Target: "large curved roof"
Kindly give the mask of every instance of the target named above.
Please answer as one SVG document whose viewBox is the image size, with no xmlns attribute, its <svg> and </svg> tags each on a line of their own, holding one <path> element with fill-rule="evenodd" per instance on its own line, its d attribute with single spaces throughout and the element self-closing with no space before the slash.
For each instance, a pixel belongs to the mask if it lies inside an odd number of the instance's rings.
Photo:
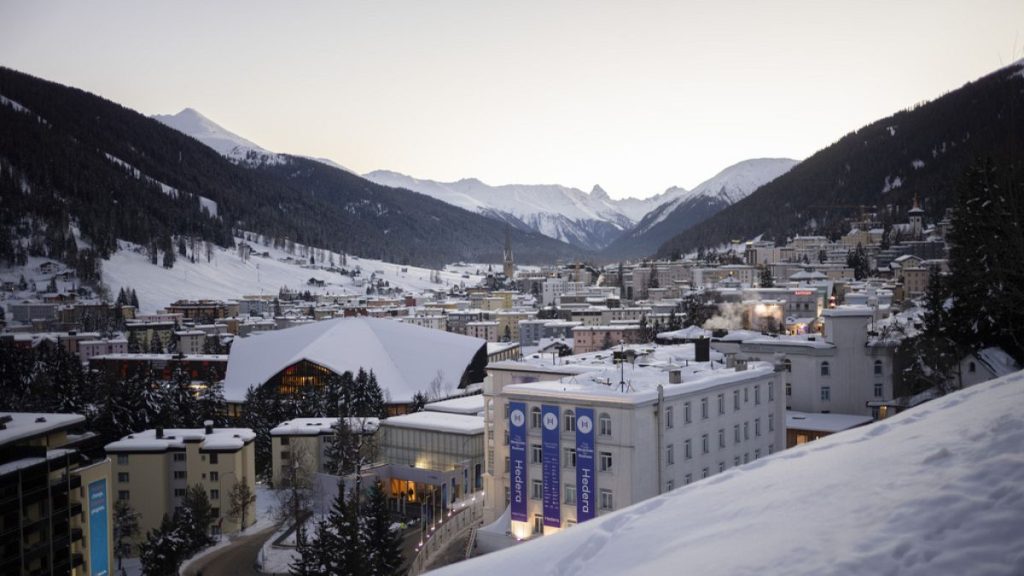
<svg viewBox="0 0 1024 576">
<path fill-rule="evenodd" d="M 259 333 L 245 338 L 236 338 L 231 349 L 224 385 L 224 394 L 227 401 L 238 403 L 244 400 L 247 389 L 252 385 L 262 385 L 283 369 L 302 360 L 307 360 L 340 374 L 345 371 L 357 372 L 361 368 L 374 372 L 387 400 L 396 403 L 409 402 L 417 392 L 427 392 L 433 380 L 441 373 L 444 388 L 454 392 L 458 387 L 463 374 L 479 350 L 487 344 L 484 340 L 384 319 L 356 317 L 321 321 L 282 330 Z"/>
</svg>

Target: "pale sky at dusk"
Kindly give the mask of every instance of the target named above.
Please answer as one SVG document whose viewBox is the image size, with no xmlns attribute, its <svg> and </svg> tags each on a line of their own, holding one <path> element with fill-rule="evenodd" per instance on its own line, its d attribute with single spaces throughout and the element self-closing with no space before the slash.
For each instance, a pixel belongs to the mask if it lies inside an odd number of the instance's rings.
<svg viewBox="0 0 1024 576">
<path fill-rule="evenodd" d="M 443 181 L 475 176 L 489 183 L 558 183 L 588 190 L 597 182 L 615 197 L 655 195 L 673 184 L 691 188 L 727 165 L 752 157 L 803 158 L 866 123 L 946 92 L 1024 56 L 1024 0 L 914 1 L 531 2 L 449 1 L 367 2 L 19 2 L 0 0 L 0 65 L 91 91 L 147 114 L 172 113 L 191 106 L 223 126 L 271 150 L 329 158 L 362 173 L 381 168 Z"/>
</svg>

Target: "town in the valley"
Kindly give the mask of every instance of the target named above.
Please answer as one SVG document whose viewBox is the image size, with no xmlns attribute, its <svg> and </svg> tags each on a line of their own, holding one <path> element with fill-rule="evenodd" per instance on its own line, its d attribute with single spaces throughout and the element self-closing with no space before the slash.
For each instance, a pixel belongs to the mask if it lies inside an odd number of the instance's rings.
<svg viewBox="0 0 1024 576">
<path fill-rule="evenodd" d="M 876 214 L 864 212 L 840 237 L 797 236 L 784 244 L 755 240 L 684 258 L 595 265 L 581 260 L 548 266 L 517 266 L 514 246 L 506 237 L 503 262 L 452 267 L 460 271 L 444 281 L 440 270 L 400 268 L 404 275 L 427 274 L 431 287 L 411 290 L 382 280 L 350 282 L 336 263 L 318 262 L 303 245 L 274 253 L 298 274 L 321 273 L 297 288 L 226 298 L 194 298 L 155 303 L 129 286 L 101 296 L 77 283 L 74 271 L 45 258 L 4 282 L 3 374 L 21 379 L 22 389 L 5 388 L 6 403 L 32 408 L 0 414 L 3 491 L 24 522 L 39 523 L 37 542 L 69 525 L 71 538 L 51 540 L 45 558 L 66 559 L 74 571 L 86 555 L 118 574 L 169 562 L 190 574 L 207 573 L 225 559 L 264 573 L 300 572 L 345 537 L 350 548 L 379 547 L 380 573 L 418 573 L 541 538 L 824 437 L 883 421 L 947 392 L 1005 376 L 1021 369 L 1011 355 L 994 345 L 953 357 L 942 374 L 917 369 L 933 285 L 949 275 L 950 213 L 928 214 L 915 202 L 897 222 L 884 227 Z M 257 266 L 276 257 L 242 241 L 236 251 L 222 256 Z M 29 561 L 30 546 L 4 558 L 6 573 Z M 339 528 L 356 517 L 377 534 L 347 534 Z"/>
</svg>

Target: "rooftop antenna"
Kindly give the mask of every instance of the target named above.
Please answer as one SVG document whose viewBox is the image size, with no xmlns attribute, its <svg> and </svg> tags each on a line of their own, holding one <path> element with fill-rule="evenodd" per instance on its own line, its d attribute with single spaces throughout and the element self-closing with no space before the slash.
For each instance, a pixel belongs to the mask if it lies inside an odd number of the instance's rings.
<svg viewBox="0 0 1024 576">
<path fill-rule="evenodd" d="M 624 393 L 625 392 L 624 369 L 625 358 L 624 353 L 624 340 L 620 338 L 620 391 Z"/>
</svg>

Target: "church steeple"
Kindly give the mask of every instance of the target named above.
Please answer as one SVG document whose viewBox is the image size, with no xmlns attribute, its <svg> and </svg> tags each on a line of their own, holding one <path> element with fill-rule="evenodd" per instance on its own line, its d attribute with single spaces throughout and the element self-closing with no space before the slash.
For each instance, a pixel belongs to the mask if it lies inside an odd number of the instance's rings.
<svg viewBox="0 0 1024 576">
<path fill-rule="evenodd" d="M 515 269 L 514 259 L 511 244 L 510 226 L 506 225 L 505 238 L 503 269 L 506 278 L 511 281 L 514 275 Z"/>
<path fill-rule="evenodd" d="M 908 222 L 911 228 L 913 237 L 915 239 L 921 239 L 923 231 L 923 219 L 924 211 L 920 206 L 918 195 L 915 192 L 913 207 L 908 212 Z"/>
</svg>

